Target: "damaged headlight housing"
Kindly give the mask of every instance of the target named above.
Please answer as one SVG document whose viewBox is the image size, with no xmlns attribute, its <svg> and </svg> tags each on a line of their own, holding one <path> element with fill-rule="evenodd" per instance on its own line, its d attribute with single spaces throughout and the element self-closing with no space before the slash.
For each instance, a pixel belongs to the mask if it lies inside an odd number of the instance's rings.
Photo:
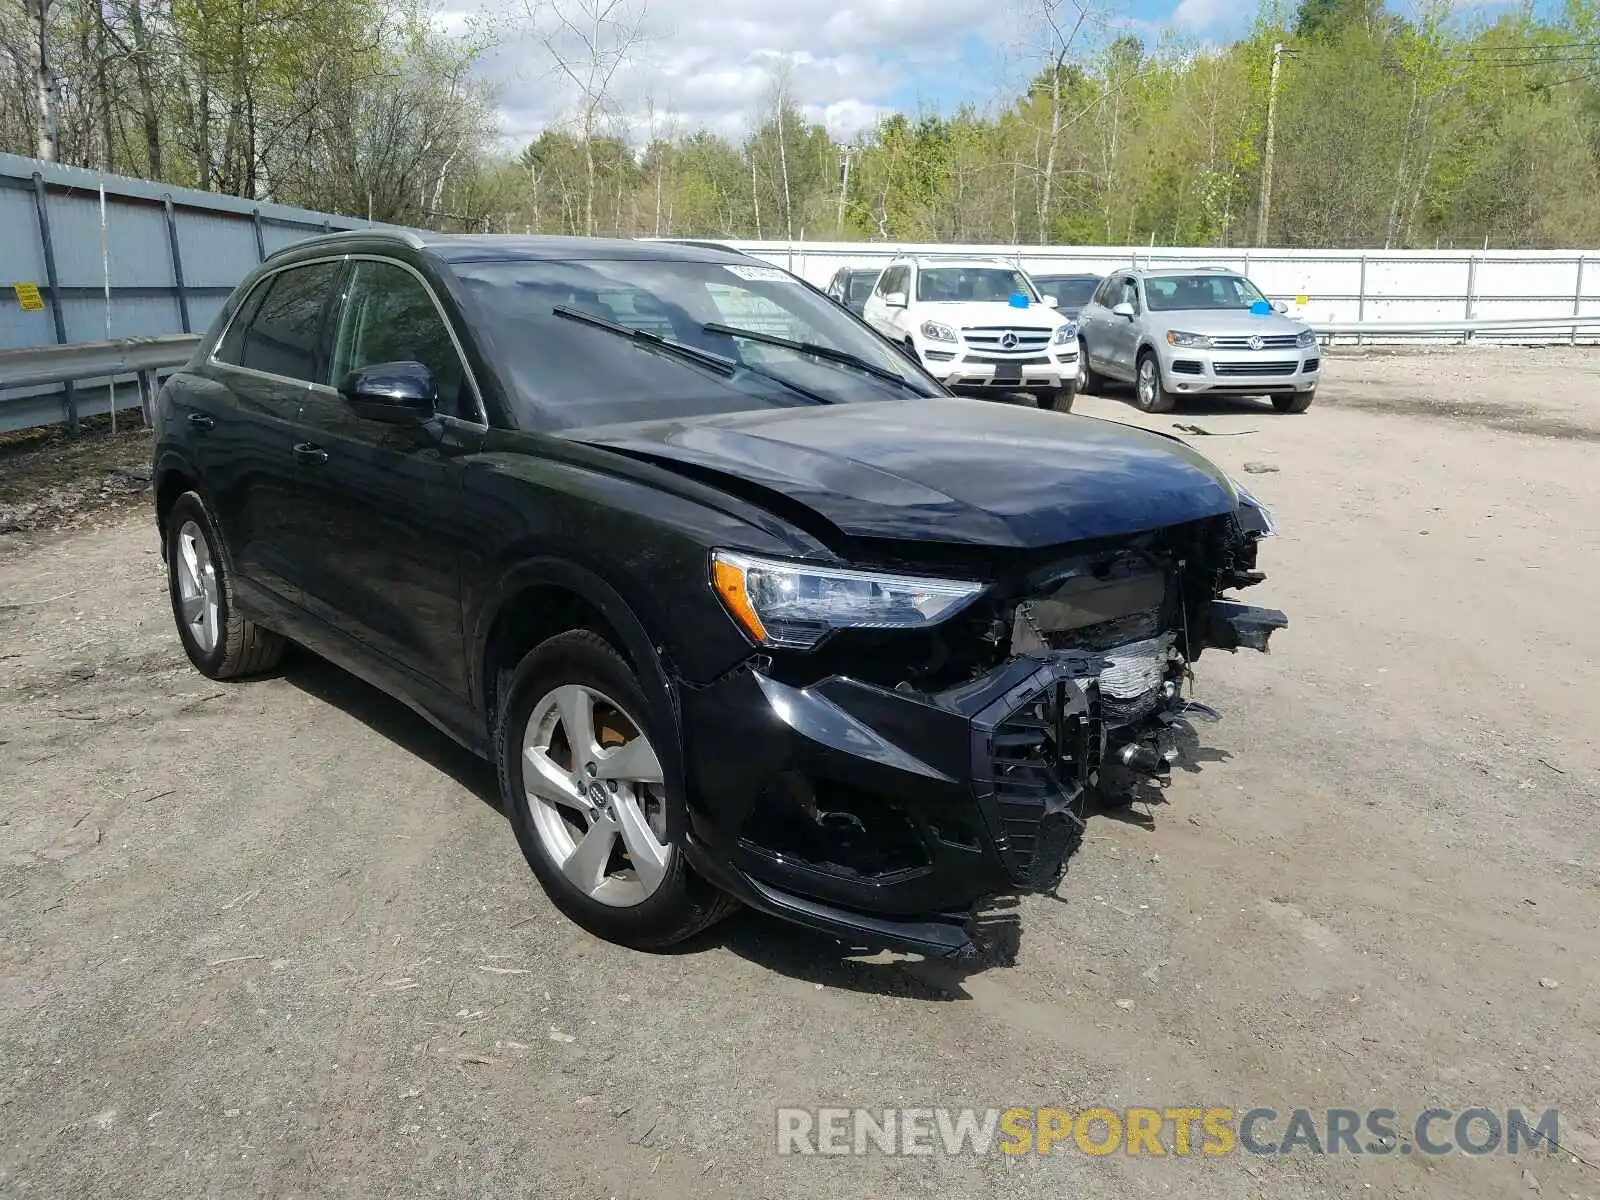
<svg viewBox="0 0 1600 1200">
<path fill-rule="evenodd" d="M 712 582 L 720 598 L 741 627 L 759 644 L 804 648 L 814 645 L 830 632 L 844 628 L 911 629 L 933 626 L 961 609 L 985 589 L 983 583 L 817 566 L 719 550 L 712 553 Z"/>
<path fill-rule="evenodd" d="M 1276 522 L 1270 510 L 1263 504 L 1243 485 L 1236 479 L 1229 475 L 1229 481 L 1232 485 L 1239 501 L 1238 512 L 1239 521 L 1245 532 L 1261 537 L 1274 536 L 1277 532 Z"/>
</svg>

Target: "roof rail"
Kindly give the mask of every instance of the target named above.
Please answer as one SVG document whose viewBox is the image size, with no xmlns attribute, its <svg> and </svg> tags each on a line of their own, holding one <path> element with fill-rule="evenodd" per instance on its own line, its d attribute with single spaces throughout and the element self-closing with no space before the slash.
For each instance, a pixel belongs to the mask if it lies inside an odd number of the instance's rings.
<svg viewBox="0 0 1600 1200">
<path fill-rule="evenodd" d="M 326 245 L 359 238 L 386 238 L 400 242 L 413 249 L 423 249 L 426 243 L 417 232 L 406 228 L 373 226 L 371 227 L 334 231 L 299 240 L 272 252 L 266 257 L 269 261 L 289 251 L 311 245 Z"/>
</svg>

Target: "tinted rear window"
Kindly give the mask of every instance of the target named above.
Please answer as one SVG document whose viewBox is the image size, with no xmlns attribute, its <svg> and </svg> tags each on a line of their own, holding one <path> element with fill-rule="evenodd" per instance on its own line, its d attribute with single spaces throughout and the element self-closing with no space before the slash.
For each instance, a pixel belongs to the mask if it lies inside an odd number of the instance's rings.
<svg viewBox="0 0 1600 1200">
<path fill-rule="evenodd" d="M 323 330 L 321 316 L 329 288 L 340 269 L 340 263 L 328 262 L 286 269 L 270 279 L 263 297 L 257 305 L 239 345 L 238 365 L 276 375 L 313 382 L 324 382 L 320 348 Z"/>
</svg>

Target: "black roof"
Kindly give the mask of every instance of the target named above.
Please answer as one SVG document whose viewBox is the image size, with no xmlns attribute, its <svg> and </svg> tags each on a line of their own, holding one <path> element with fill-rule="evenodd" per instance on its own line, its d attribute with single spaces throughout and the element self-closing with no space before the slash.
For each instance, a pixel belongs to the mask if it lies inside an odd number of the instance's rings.
<svg viewBox="0 0 1600 1200">
<path fill-rule="evenodd" d="M 536 260 L 555 261 L 599 258 L 720 262 L 747 261 L 749 257 L 738 251 L 701 242 L 645 241 L 628 239 L 480 234 L 449 234 L 399 228 L 373 228 L 338 232 L 299 241 L 272 256 L 317 249 L 356 248 L 378 245 L 404 245 L 447 263 L 508 260 Z"/>
</svg>

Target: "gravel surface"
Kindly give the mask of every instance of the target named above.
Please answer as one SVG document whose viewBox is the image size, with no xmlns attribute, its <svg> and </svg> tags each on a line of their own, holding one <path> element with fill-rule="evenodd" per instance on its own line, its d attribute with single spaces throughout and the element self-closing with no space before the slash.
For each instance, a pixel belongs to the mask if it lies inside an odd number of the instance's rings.
<svg viewBox="0 0 1600 1200">
<path fill-rule="evenodd" d="M 562 919 L 539 892 L 494 801 L 493 774 L 402 707 L 324 663 L 296 656 L 274 678 L 218 686 L 191 671 L 177 646 L 148 515 L 103 512 L 88 529 L 30 536 L 0 556 L 0 1194 L 47 1196 L 697 1196 L 1243 1197 L 1600 1195 L 1600 1142 L 1600 695 L 1595 686 L 1600 650 L 1600 358 L 1577 351 L 1491 351 L 1335 357 L 1316 408 L 1297 418 L 1247 403 L 1197 404 L 1164 418 L 1143 418 L 1116 397 L 1081 401 L 1091 415 L 1209 431 L 1191 438 L 1276 510 L 1283 534 L 1264 548 L 1269 581 L 1248 597 L 1292 614 L 1271 656 L 1210 654 L 1199 664 L 1200 696 L 1225 712 L 1194 765 L 1151 803 L 1097 816 L 1056 897 L 1028 897 L 986 915 L 985 957 L 960 967 L 848 951 L 747 913 L 675 955 L 639 955 L 593 940 Z M 1389 1107 L 1406 1121 L 1427 1106 L 1560 1108 L 1566 1155 L 1350 1157 L 777 1157 L 775 1105 Z"/>
</svg>

